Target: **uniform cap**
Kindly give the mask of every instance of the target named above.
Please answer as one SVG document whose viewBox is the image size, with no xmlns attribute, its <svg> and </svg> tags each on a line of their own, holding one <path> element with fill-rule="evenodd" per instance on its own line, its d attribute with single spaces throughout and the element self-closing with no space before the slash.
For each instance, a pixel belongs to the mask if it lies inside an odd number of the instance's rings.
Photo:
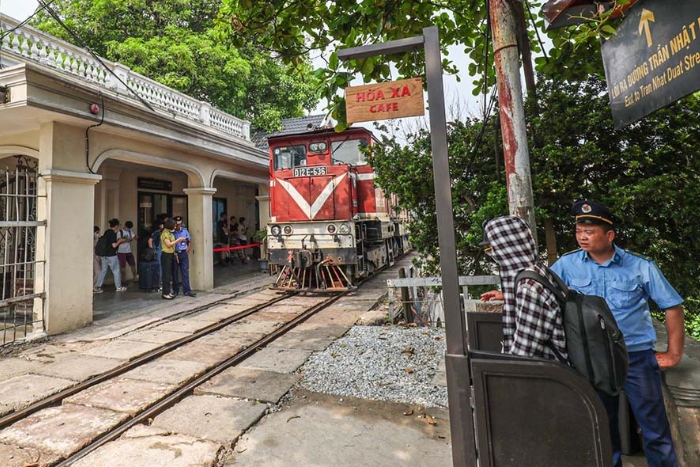
<svg viewBox="0 0 700 467">
<path fill-rule="evenodd" d="M 597 224 L 614 226 L 622 221 L 616 216 L 604 205 L 587 200 L 583 200 L 576 203 L 572 208 L 572 215 L 575 216 L 575 220 L 577 224 Z"/>
<path fill-rule="evenodd" d="M 174 219 L 177 225 L 178 224 L 182 224 L 183 222 L 183 217 L 181 216 L 175 216 Z"/>
</svg>

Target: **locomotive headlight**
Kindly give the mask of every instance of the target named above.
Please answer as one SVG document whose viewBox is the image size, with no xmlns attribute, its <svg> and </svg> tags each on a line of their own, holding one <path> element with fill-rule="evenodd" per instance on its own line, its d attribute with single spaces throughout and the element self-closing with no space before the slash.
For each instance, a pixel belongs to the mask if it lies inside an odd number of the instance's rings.
<svg viewBox="0 0 700 467">
<path fill-rule="evenodd" d="M 281 232 L 281 228 L 277 225 L 271 227 L 271 234 L 275 236 L 279 236 Z"/>
<path fill-rule="evenodd" d="M 349 234 L 350 232 L 350 225 L 346 223 L 344 223 L 340 225 L 339 229 L 339 233 L 342 234 Z"/>
<path fill-rule="evenodd" d="M 331 224 L 329 224 L 327 228 L 327 232 L 330 234 L 334 234 L 336 232 L 336 228 L 335 225 Z"/>
<path fill-rule="evenodd" d="M 293 229 L 290 225 L 286 225 L 285 227 L 284 225 L 283 231 L 285 235 L 290 235 L 293 233 Z"/>
</svg>

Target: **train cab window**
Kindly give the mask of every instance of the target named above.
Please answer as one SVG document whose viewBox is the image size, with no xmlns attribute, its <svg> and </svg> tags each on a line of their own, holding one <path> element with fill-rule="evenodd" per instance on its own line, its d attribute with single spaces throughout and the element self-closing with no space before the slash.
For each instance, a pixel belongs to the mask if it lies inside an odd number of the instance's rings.
<svg viewBox="0 0 700 467">
<path fill-rule="evenodd" d="M 306 149 L 304 145 L 294 145 L 296 146 L 279 147 L 274 149 L 273 153 L 274 155 L 274 166 L 275 170 L 290 169 L 294 167 L 306 165 Z"/>
<path fill-rule="evenodd" d="M 345 163 L 351 165 L 361 165 L 366 163 L 365 156 L 363 152 L 367 145 L 366 139 L 350 139 L 346 140 L 332 142 L 332 158 L 334 163 Z"/>
</svg>

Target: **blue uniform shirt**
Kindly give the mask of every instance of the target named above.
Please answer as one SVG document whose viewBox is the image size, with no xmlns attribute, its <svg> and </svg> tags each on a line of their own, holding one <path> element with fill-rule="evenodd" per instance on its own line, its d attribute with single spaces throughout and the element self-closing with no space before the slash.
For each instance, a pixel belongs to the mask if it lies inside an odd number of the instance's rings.
<svg viewBox="0 0 700 467">
<path fill-rule="evenodd" d="M 628 351 L 652 350 L 657 337 L 652 324 L 648 302 L 650 298 L 663 310 L 679 305 L 684 301 L 663 275 L 657 265 L 649 258 L 629 252 L 615 246 L 615 252 L 612 259 L 603 264 L 597 264 L 584 250 L 577 250 L 562 256 L 551 268 L 573 289 L 588 294 L 604 297 L 615 317 L 619 327 L 623 334 Z"/>
<path fill-rule="evenodd" d="M 187 238 L 187 242 L 178 243 L 175 248 L 177 252 L 186 251 L 191 240 L 190 235 L 186 227 L 182 226 L 179 231 L 177 230 L 173 230 L 173 234 L 175 239 L 176 240 L 183 237 Z"/>
</svg>

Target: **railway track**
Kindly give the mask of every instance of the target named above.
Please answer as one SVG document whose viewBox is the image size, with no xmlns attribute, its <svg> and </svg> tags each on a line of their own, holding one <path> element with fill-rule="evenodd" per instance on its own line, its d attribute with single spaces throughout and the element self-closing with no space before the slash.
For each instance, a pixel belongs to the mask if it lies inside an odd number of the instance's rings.
<svg viewBox="0 0 700 467">
<path fill-rule="evenodd" d="M 128 412 L 128 416 L 120 414 L 118 423 L 111 423 L 109 429 L 92 437 L 87 443 L 54 461 L 36 466 L 50 465 L 60 467 L 67 467 L 109 442 L 114 440 L 136 425 L 146 424 L 158 415 L 193 393 L 196 388 L 225 370 L 240 363 L 315 314 L 335 302 L 348 292 L 334 294 L 329 297 L 308 297 L 292 293 L 283 294 L 235 313 L 182 338 L 161 346 L 111 370 L 100 374 L 0 418 L 0 442 L 8 444 L 8 436 L 2 437 L 3 430 L 12 432 L 14 424 L 21 424 L 31 418 L 41 420 L 42 411 L 53 410 L 57 407 L 64 407 L 66 402 L 76 404 L 83 398 L 90 399 L 90 391 L 117 382 L 130 372 L 137 371 L 148 363 L 157 362 L 179 349 L 185 349 L 187 345 L 205 341 L 226 342 L 229 335 L 231 342 L 232 355 L 185 378 L 181 384 L 174 385 L 158 397 L 146 402 L 137 410 Z M 198 314 L 217 312 L 217 305 L 224 308 L 230 297 L 188 313 L 180 314 L 179 319 L 195 318 Z M 257 322 L 253 321 L 257 314 L 263 319 Z M 237 335 L 241 338 L 234 344 Z"/>
</svg>

